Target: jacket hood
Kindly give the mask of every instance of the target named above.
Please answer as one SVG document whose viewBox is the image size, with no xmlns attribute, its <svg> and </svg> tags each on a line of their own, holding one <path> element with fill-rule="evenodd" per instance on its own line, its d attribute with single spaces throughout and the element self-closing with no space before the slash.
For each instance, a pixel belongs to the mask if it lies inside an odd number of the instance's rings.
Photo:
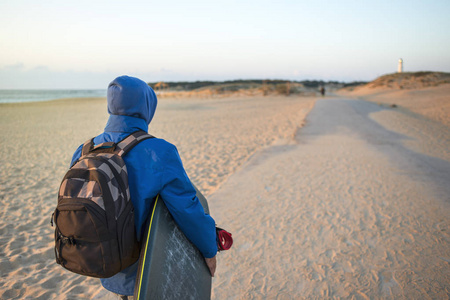
<svg viewBox="0 0 450 300">
<path fill-rule="evenodd" d="M 113 80 L 108 86 L 107 95 L 108 113 L 111 115 L 117 115 L 128 116 L 143 119 L 148 124 L 150 123 L 154 115 L 157 105 L 157 98 L 155 93 L 151 87 L 146 83 L 138 78 L 126 76 L 120 76 Z"/>
</svg>

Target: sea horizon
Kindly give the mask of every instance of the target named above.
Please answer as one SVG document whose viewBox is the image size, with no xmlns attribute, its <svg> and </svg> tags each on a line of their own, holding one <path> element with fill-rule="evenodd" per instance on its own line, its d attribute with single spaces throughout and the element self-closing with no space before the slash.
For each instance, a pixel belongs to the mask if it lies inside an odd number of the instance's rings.
<svg viewBox="0 0 450 300">
<path fill-rule="evenodd" d="M 37 102 L 48 101 L 69 98 L 79 98 L 102 97 L 106 97 L 106 89 L 0 89 L 0 103 L 16 103 Z"/>
</svg>

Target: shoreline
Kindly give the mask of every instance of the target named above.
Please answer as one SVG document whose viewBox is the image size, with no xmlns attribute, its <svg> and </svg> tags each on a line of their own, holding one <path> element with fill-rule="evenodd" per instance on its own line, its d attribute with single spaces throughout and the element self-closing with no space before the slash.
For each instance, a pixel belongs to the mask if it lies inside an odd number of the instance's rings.
<svg viewBox="0 0 450 300">
<path fill-rule="evenodd" d="M 60 102 L 64 102 L 68 103 L 73 102 L 96 101 L 104 100 L 106 103 L 106 97 L 71 97 L 67 98 L 61 98 L 45 100 L 34 101 L 30 101 L 8 102 L 0 102 L 0 107 L 5 106 L 13 106 L 18 105 L 16 106 L 25 105 L 46 105 L 54 103 L 57 104 Z"/>
<path fill-rule="evenodd" d="M 61 99 L 93 98 L 106 98 L 107 93 L 106 89 L 0 89 L 0 104 L 17 103 L 27 103 L 47 101 L 51 101 Z"/>
</svg>

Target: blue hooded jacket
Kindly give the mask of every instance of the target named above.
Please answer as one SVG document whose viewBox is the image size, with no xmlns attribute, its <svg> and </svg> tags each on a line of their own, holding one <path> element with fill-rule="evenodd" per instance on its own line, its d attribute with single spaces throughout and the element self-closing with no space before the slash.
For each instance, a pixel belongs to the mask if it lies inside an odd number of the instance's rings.
<svg viewBox="0 0 450 300">
<path fill-rule="evenodd" d="M 135 209 L 135 223 L 138 237 L 142 235 L 144 222 L 149 214 L 151 205 L 156 195 L 160 194 L 178 226 L 190 241 L 196 245 L 205 258 L 213 258 L 217 252 L 215 223 L 211 216 L 206 214 L 196 195 L 196 192 L 185 171 L 176 147 L 162 139 L 154 138 L 142 141 L 129 152 L 124 158 L 127 168 L 131 200 Z M 154 115 L 157 104 L 157 99 L 155 93 L 146 83 L 139 79 L 122 75 L 109 84 L 107 94 L 108 112 L 110 116 L 103 133 L 94 138 L 94 143 L 99 144 L 105 142 L 118 142 L 133 132 L 140 130 L 148 131 L 148 126 Z M 115 293 L 123 295 L 133 295 L 138 262 L 110 278 L 101 279 L 102 285 L 107 289 Z M 81 156 L 82 144 L 73 155 L 72 164 Z"/>
</svg>

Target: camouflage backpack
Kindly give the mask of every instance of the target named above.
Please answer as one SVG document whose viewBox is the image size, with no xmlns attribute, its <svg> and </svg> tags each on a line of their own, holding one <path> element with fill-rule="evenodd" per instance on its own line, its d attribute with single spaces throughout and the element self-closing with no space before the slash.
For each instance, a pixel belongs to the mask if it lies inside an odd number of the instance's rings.
<svg viewBox="0 0 450 300">
<path fill-rule="evenodd" d="M 142 130 L 130 135 L 118 143 L 108 142 L 94 146 L 93 138 L 83 144 L 81 157 L 71 167 L 64 177 L 60 186 L 57 206 L 52 216 L 52 225 L 55 224 L 55 254 L 57 263 L 70 271 L 87 276 L 106 278 L 112 276 L 137 261 L 139 257 L 139 247 L 136 236 L 134 221 L 134 209 L 130 198 L 127 169 L 123 157 L 136 145 L 141 141 L 153 137 Z"/>
</svg>

